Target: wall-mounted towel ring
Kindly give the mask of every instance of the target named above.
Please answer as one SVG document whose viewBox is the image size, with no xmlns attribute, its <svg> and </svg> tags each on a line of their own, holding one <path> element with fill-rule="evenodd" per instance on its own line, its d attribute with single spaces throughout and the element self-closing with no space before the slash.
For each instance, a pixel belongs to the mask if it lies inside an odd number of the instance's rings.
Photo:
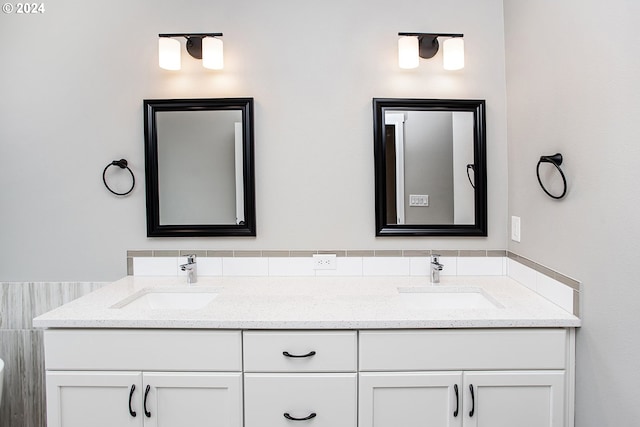
<svg viewBox="0 0 640 427">
<path fill-rule="evenodd" d="M 474 178 L 475 176 L 475 165 L 473 164 L 467 164 L 466 169 L 468 179 L 472 187 L 475 189 L 475 186 L 472 180 L 470 175 L 469 170 L 472 170 L 474 173 Z"/>
<path fill-rule="evenodd" d="M 555 199 L 560 199 L 564 197 L 567 191 L 567 183 L 566 178 L 560 166 L 562 164 L 563 158 L 559 152 L 554 155 L 550 156 L 541 156 L 537 164 L 536 171 L 538 181 L 541 187 L 546 194 L 551 197 Z M 558 196 L 552 194 L 546 189 L 541 180 L 539 171 L 541 163 L 549 163 L 553 164 L 562 177 L 563 183 L 563 189 L 562 193 Z"/>
<path fill-rule="evenodd" d="M 119 160 L 115 160 L 108 164 L 104 169 L 102 177 L 104 184 L 108 190 L 112 193 L 116 195 L 123 196 L 129 194 L 133 189 L 135 185 L 135 177 L 133 173 L 129 167 L 128 168 L 128 163 L 126 159 L 121 159 Z M 127 169 L 131 175 L 132 179 L 132 183 L 131 188 L 127 191 L 123 193 L 119 193 L 112 190 L 109 186 L 106 181 L 106 175 L 107 169 L 112 166 L 117 166 L 123 169 Z"/>
</svg>

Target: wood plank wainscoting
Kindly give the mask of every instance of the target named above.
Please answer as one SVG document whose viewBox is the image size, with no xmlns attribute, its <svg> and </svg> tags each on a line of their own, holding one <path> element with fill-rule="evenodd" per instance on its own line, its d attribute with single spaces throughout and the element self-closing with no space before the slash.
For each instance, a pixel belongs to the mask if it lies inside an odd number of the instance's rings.
<svg viewBox="0 0 640 427">
<path fill-rule="evenodd" d="M 0 427 L 46 427 L 45 389 L 44 384 L 43 331 L 32 327 L 33 318 L 101 287 L 107 283 L 77 282 L 0 282 L 0 358 L 5 362 L 4 383 L 2 399 L 0 406 Z"/>
</svg>

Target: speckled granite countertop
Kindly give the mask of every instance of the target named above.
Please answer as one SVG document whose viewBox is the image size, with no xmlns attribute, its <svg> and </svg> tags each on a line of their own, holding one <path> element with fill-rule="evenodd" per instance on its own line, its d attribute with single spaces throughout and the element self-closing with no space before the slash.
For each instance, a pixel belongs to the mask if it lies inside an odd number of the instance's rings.
<svg viewBox="0 0 640 427">
<path fill-rule="evenodd" d="M 501 276 L 443 277 L 441 284 L 431 285 L 426 277 L 202 277 L 191 288 L 216 288 L 219 295 L 202 309 L 161 309 L 117 308 L 112 307 L 138 293 L 175 287 L 188 288 L 184 277 L 138 277 L 128 276 L 90 294 L 40 316 L 34 319 L 34 326 L 44 328 L 174 328 L 267 329 L 348 329 L 542 327 L 579 327 L 581 320 L 510 278 Z M 401 300 L 398 288 L 413 288 L 417 291 L 475 289 L 500 307 L 483 309 L 415 309 Z"/>
</svg>

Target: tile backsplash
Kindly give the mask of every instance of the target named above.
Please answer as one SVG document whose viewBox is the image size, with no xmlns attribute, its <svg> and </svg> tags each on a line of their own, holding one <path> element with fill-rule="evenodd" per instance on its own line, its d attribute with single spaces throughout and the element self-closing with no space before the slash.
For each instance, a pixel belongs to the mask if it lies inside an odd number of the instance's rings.
<svg viewBox="0 0 640 427">
<path fill-rule="evenodd" d="M 198 256 L 198 274 L 202 276 L 423 276 L 429 275 L 429 258 L 431 254 L 441 254 L 440 261 L 444 266 L 441 276 L 508 276 L 577 316 L 580 312 L 581 283 L 578 281 L 521 256 L 504 250 L 263 250 L 241 251 L 223 250 L 129 250 L 127 254 L 127 270 L 129 275 L 142 276 L 187 276 L 179 269 L 180 264 L 186 263 L 186 255 L 194 253 Z M 313 254 L 336 254 L 336 270 L 314 270 Z"/>
<path fill-rule="evenodd" d="M 259 256 L 219 257 L 201 256 L 197 258 L 198 266 L 198 274 L 204 276 L 371 276 L 424 276 L 429 274 L 429 256 L 344 256 L 336 258 L 336 270 L 315 270 L 312 256 L 301 257 Z M 467 275 L 506 275 L 506 257 L 471 257 L 441 256 L 440 261 L 444 266 L 441 274 L 446 276 Z M 177 256 L 173 257 L 136 256 L 131 258 L 128 270 L 129 275 L 142 276 L 186 276 L 185 272 L 180 271 L 180 264 L 186 263 L 186 256 Z"/>
<path fill-rule="evenodd" d="M 507 275 L 518 282 L 553 302 L 574 315 L 580 318 L 581 310 L 581 303 L 582 283 L 575 279 L 569 277 L 518 255 L 509 252 L 507 260 Z"/>
<path fill-rule="evenodd" d="M 487 275 L 504 274 L 505 265 L 501 259 L 507 256 L 507 251 L 503 250 L 276 250 L 238 250 L 128 250 L 127 255 L 127 275 L 176 275 L 180 264 L 185 262 L 187 254 L 197 254 L 199 274 L 216 276 L 239 275 L 257 276 L 300 275 L 344 275 L 351 276 L 384 275 L 422 275 L 428 273 L 428 261 L 424 261 L 433 253 L 441 255 L 441 262 L 445 264 L 444 275 L 472 274 L 477 275 L 488 269 Z M 313 270 L 312 259 L 313 254 L 335 254 L 337 258 L 337 270 Z M 462 273 L 457 273 L 457 264 L 460 258 L 469 260 L 462 262 Z M 474 265 L 478 266 L 478 272 L 472 273 L 467 272 Z M 206 274 L 203 268 L 210 268 Z M 504 271 L 497 272 L 498 267 Z"/>
</svg>

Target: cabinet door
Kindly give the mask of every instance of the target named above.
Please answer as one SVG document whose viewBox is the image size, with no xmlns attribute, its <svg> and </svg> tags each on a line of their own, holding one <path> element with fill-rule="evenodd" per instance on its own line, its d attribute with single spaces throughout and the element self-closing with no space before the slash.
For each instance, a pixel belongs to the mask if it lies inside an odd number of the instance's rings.
<svg viewBox="0 0 640 427">
<path fill-rule="evenodd" d="M 49 427 L 143 427 L 143 416 L 141 404 L 142 386 L 142 375 L 138 372 L 65 372 L 51 371 L 46 373 L 47 407 L 47 418 Z"/>
<path fill-rule="evenodd" d="M 565 380 L 564 371 L 506 371 L 502 372 L 464 372 L 464 407 L 465 427 L 564 427 L 565 409 L 564 403 L 565 391 Z M 473 398 L 469 388 L 473 387 Z"/>
<path fill-rule="evenodd" d="M 245 374 L 245 427 L 303 427 L 307 426 L 322 427 L 357 427 L 357 373 L 339 373 L 269 374 Z"/>
<path fill-rule="evenodd" d="M 143 372 L 144 393 L 149 388 L 147 396 L 143 398 L 143 405 L 147 412 L 143 414 L 145 427 L 242 427 L 242 373 L 219 373 Z"/>
<path fill-rule="evenodd" d="M 462 373 L 458 371 L 452 372 L 400 372 L 378 373 L 361 373 L 359 377 L 359 427 L 458 427 L 462 425 Z"/>
</svg>

